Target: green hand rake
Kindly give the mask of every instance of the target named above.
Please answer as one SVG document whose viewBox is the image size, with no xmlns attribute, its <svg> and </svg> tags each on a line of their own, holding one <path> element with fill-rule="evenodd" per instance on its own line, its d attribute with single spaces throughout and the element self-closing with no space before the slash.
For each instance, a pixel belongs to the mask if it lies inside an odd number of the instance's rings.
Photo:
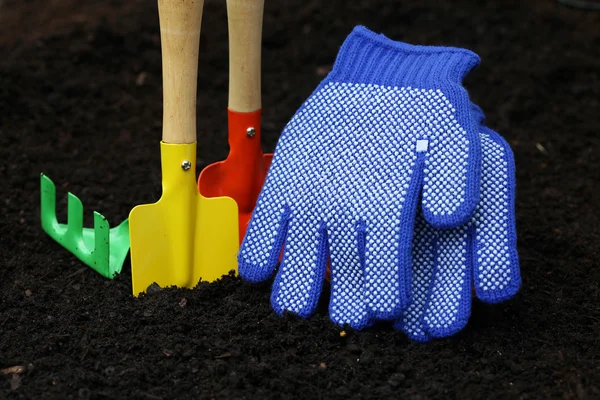
<svg viewBox="0 0 600 400">
<path fill-rule="evenodd" d="M 130 244 L 129 237 L 129 224 L 127 219 L 117 226 L 111 229 L 107 220 L 103 215 L 94 211 L 94 228 L 83 228 L 83 204 L 73 193 L 68 192 L 68 217 L 67 224 L 60 224 L 56 217 L 56 187 L 50 178 L 42 173 L 41 178 L 41 221 L 43 230 L 51 237 L 84 263 L 106 278 L 112 279 L 121 272 L 124 261 L 129 251 Z"/>
</svg>

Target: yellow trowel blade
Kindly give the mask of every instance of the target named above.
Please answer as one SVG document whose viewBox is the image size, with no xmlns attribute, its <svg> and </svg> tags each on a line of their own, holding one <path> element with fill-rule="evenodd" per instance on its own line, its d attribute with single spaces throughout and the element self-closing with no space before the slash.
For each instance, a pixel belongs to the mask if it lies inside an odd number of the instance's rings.
<svg viewBox="0 0 600 400">
<path fill-rule="evenodd" d="M 190 288 L 196 286 L 199 281 L 214 281 L 233 270 L 237 273 L 237 253 L 239 248 L 238 217 L 237 203 L 230 197 L 207 198 L 200 195 L 195 176 L 196 152 L 196 144 L 167 144 L 161 141 L 162 186 L 164 190 L 159 201 L 153 204 L 141 205 L 132 209 L 129 216 L 131 266 L 133 293 L 135 297 L 146 290 L 150 284 L 155 283 L 162 287 L 172 286 Z"/>
</svg>

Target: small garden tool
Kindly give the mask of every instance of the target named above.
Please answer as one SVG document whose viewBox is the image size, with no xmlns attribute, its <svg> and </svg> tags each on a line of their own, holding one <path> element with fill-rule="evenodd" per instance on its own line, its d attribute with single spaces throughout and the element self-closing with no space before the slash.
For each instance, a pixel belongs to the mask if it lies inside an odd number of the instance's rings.
<svg viewBox="0 0 600 400">
<path fill-rule="evenodd" d="M 158 5 L 162 52 L 163 82 L 163 120 L 161 150 L 162 184 L 163 190 L 162 197 L 154 204 L 141 205 L 134 207 L 129 215 L 133 293 L 136 297 L 154 282 L 162 287 L 172 286 L 192 288 L 201 280 L 212 281 L 237 268 L 236 256 L 239 246 L 237 203 L 230 197 L 206 198 L 199 193 L 195 176 L 196 166 L 196 106 L 198 62 L 203 0 L 158 0 Z"/>
<path fill-rule="evenodd" d="M 42 173 L 40 177 L 41 193 L 41 222 L 42 228 L 48 235 L 87 265 L 105 277 L 111 279 L 120 273 L 125 259 L 129 250 L 129 232 L 128 219 L 111 229 L 108 222 L 102 214 L 94 211 L 94 228 L 83 228 L 83 204 L 73 193 L 68 192 L 68 217 L 67 224 L 59 223 L 56 216 L 56 187 L 50 178 Z"/>
<path fill-rule="evenodd" d="M 229 36 L 229 63 L 228 138 L 230 153 L 226 160 L 209 165 L 201 173 L 198 180 L 198 187 L 202 195 L 210 198 L 224 196 L 232 197 L 237 203 L 237 217 L 239 221 L 239 239 L 241 243 L 272 158 L 272 154 L 262 154 L 260 138 L 261 112 L 261 37 L 264 0 L 227 0 Z"/>
</svg>

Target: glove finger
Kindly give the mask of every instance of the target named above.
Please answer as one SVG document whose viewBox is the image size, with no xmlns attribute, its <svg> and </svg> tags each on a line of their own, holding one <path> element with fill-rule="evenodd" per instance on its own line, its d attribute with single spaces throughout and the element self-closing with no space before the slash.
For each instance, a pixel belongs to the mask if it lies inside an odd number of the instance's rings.
<svg viewBox="0 0 600 400">
<path fill-rule="evenodd" d="M 469 243 L 469 231 L 473 228 L 468 224 L 458 228 L 438 231 L 433 280 L 424 318 L 425 328 L 431 337 L 448 337 L 458 332 L 466 326 L 471 312 L 471 296 L 472 280 L 471 267 L 472 263 L 471 254 L 468 247 Z"/>
<path fill-rule="evenodd" d="M 327 236 L 323 224 L 318 222 L 316 218 L 306 218 L 301 219 L 293 218 L 290 222 L 282 261 L 273 286 L 271 297 L 271 303 L 275 311 L 280 315 L 287 311 L 305 318 L 313 314 L 321 294 L 323 281 L 325 277 L 327 255 Z"/>
<path fill-rule="evenodd" d="M 364 246 L 364 224 L 357 224 L 353 226 L 349 223 L 342 225 L 337 225 L 328 229 L 328 238 L 330 251 L 331 271 L 331 293 L 329 309 L 330 319 L 335 323 L 342 326 L 346 324 L 355 329 L 360 330 L 370 325 L 364 295 L 364 283 L 363 264 L 359 254 L 359 241 Z"/>
<path fill-rule="evenodd" d="M 418 139 L 414 138 L 411 143 L 404 146 L 402 150 L 393 152 L 380 151 L 367 161 L 372 165 L 373 174 L 365 180 L 365 192 L 369 195 L 363 209 L 357 214 L 364 218 L 366 230 L 364 248 L 358 248 L 364 260 L 365 290 L 368 314 L 371 319 L 396 320 L 408 304 L 410 299 L 411 271 L 411 246 L 419 189 L 422 184 L 423 175 L 424 155 L 418 148 Z M 418 151 L 412 151 L 416 145 Z"/>
<path fill-rule="evenodd" d="M 414 237 L 412 243 L 412 268 L 411 301 L 399 320 L 394 325 L 394 329 L 403 331 L 411 340 L 422 342 L 428 341 L 429 337 L 425 329 L 423 320 L 431 290 L 435 261 L 436 231 L 425 220 L 420 211 L 416 217 Z"/>
<path fill-rule="evenodd" d="M 508 143 L 496 133 L 486 128 L 482 128 L 481 136 L 483 157 L 482 172 L 481 200 L 473 219 L 475 230 L 473 249 L 475 266 L 474 273 L 474 282 L 477 297 L 483 301 L 491 303 L 496 303 L 512 297 L 519 289 L 521 282 L 519 264 L 516 243 L 516 229 L 514 208 L 515 196 L 515 178 L 513 154 Z"/>
<path fill-rule="evenodd" d="M 437 228 L 452 228 L 463 224 L 470 220 L 479 199 L 480 171 L 481 156 L 480 141 L 476 127 L 476 123 L 470 115 L 468 97 L 461 94 L 462 90 L 455 97 L 455 104 L 451 104 L 441 91 L 437 91 L 435 96 L 429 99 L 429 108 L 436 109 L 439 114 L 435 129 L 439 133 L 427 141 L 427 156 L 425 164 L 422 205 L 425 218 L 432 225 Z"/>
<path fill-rule="evenodd" d="M 411 269 L 411 248 L 418 197 L 418 188 L 422 185 L 424 157 L 423 152 L 409 153 L 398 153 L 394 163 L 382 162 L 383 156 L 375 157 L 372 163 L 379 161 L 380 165 L 376 164 L 375 172 L 377 190 L 372 192 L 366 203 L 370 206 L 361 213 L 366 220 L 365 246 L 359 250 L 364 258 L 365 290 L 369 315 L 371 319 L 394 320 L 398 318 L 410 301 Z M 388 165 L 397 165 L 396 169 L 391 169 Z M 377 175 L 382 174 L 385 180 Z"/>
<path fill-rule="evenodd" d="M 408 304 L 410 298 L 411 270 L 411 247 L 410 243 L 412 239 L 413 223 L 403 225 L 398 217 L 401 211 L 387 215 L 379 209 L 373 211 L 373 218 L 366 226 L 364 255 L 365 293 L 370 318 L 385 320 L 397 319 Z M 405 230 L 408 225 L 410 231 Z"/>
<path fill-rule="evenodd" d="M 288 206 L 276 206 L 279 200 L 276 189 L 268 177 L 264 186 L 250 221 L 238 255 L 238 272 L 243 279 L 252 282 L 260 282 L 266 280 L 272 275 L 277 264 L 286 233 L 291 211 Z"/>
</svg>

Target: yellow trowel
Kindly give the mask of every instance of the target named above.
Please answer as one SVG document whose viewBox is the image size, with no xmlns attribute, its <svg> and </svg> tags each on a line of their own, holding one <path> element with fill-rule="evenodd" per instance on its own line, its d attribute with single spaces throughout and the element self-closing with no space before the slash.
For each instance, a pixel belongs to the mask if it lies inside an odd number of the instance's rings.
<svg viewBox="0 0 600 400">
<path fill-rule="evenodd" d="M 163 86 L 163 116 L 162 139 L 160 143 L 163 193 L 158 202 L 134 207 L 129 215 L 130 243 L 133 294 L 137 296 L 155 282 L 160 286 L 194 287 L 200 280 L 213 281 L 232 270 L 237 271 L 236 257 L 239 245 L 238 209 L 235 200 L 230 197 L 203 197 L 199 192 L 196 179 L 196 106 L 198 61 L 203 0 L 158 0 L 158 7 L 161 39 Z"/>
</svg>

